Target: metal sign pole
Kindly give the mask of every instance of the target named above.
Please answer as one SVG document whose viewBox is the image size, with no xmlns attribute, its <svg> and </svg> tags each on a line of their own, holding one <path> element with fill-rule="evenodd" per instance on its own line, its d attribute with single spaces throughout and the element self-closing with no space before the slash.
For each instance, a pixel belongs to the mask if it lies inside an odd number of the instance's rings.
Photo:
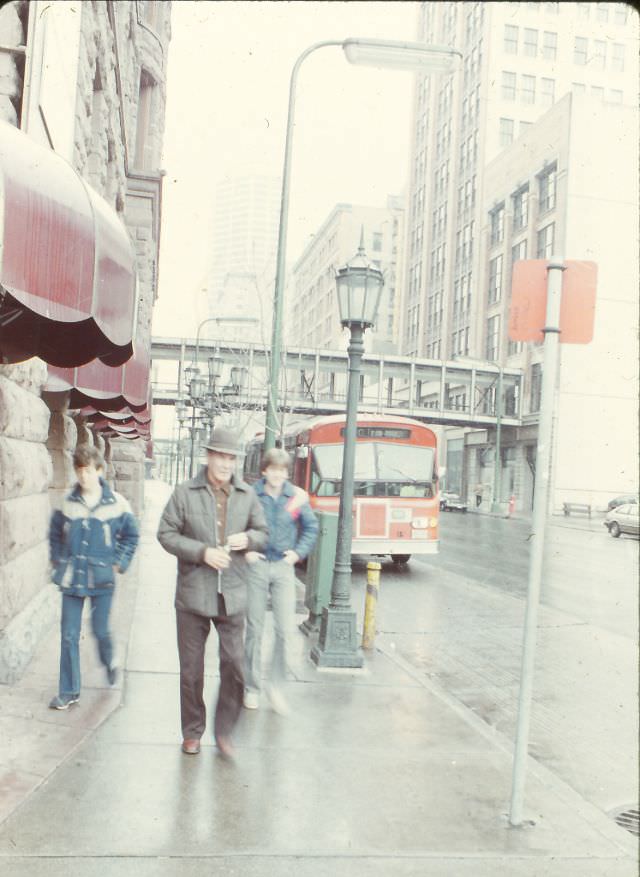
<svg viewBox="0 0 640 877">
<path fill-rule="evenodd" d="M 544 346 L 540 417 L 538 435 L 530 560 L 523 640 L 518 716 L 512 776 L 512 790 L 509 823 L 514 826 L 522 825 L 522 817 L 532 697 L 538 613 L 548 502 L 552 431 L 555 385 L 558 364 L 560 309 L 562 293 L 562 277 L 565 266 L 559 258 L 552 257 L 547 267 L 547 300 L 544 332 Z"/>
</svg>

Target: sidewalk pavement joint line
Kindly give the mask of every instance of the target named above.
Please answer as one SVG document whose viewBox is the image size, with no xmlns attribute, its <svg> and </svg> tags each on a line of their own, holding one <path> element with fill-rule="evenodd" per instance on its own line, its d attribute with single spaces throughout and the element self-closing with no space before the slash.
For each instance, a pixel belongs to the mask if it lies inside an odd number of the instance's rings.
<svg viewBox="0 0 640 877">
<path fill-rule="evenodd" d="M 613 843 L 623 852 L 628 852 L 623 841 L 629 842 L 629 838 L 623 837 L 618 826 L 601 810 L 582 797 L 579 793 L 533 757 L 528 755 L 528 769 L 531 775 L 550 788 L 557 798 L 572 808 L 574 813 L 582 818 L 604 838 Z M 512 758 L 514 746 L 513 742 L 496 729 L 488 725 L 475 713 L 459 701 L 429 677 L 417 670 L 393 650 L 387 651 L 378 645 L 377 649 L 437 697 L 459 717 L 477 731 L 489 742 L 493 743 L 495 747 Z"/>
<path fill-rule="evenodd" d="M 305 852 L 232 851 L 221 852 L 181 853 L 160 855 L 129 853 L 110 853 L 92 855 L 56 854 L 2 853 L 2 859 L 47 860 L 65 861 L 71 859 L 75 862 L 114 860 L 152 861 L 156 862 L 190 860 L 253 859 L 312 860 L 378 860 L 383 861 L 401 859 L 409 861 L 418 860 L 471 861 L 538 862 L 542 864 L 553 862 L 575 863 L 584 862 L 626 862 L 630 857 L 617 855 L 582 856 L 555 854 L 551 856 L 539 853 L 523 854 L 506 854 L 500 851 L 483 853 L 467 853 L 440 851 L 421 851 L 409 852 L 405 850 L 386 853 L 358 851 L 333 852 L 329 851 Z"/>
</svg>

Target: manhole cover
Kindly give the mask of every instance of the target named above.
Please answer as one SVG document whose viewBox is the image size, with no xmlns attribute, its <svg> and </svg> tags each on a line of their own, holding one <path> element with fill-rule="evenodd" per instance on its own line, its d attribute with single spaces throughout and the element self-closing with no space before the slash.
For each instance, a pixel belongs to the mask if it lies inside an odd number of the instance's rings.
<svg viewBox="0 0 640 877">
<path fill-rule="evenodd" d="M 629 806 L 624 808 L 618 808 L 614 811 L 611 814 L 618 825 L 636 836 L 640 836 L 640 813 L 637 806 Z"/>
</svg>

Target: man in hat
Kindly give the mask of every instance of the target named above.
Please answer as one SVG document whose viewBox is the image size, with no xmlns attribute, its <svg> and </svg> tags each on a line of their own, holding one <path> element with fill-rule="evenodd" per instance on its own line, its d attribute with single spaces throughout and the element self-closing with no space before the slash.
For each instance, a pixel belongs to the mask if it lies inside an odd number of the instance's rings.
<svg viewBox="0 0 640 877">
<path fill-rule="evenodd" d="M 200 740 L 206 728 L 206 714 L 203 696 L 205 647 L 211 624 L 215 626 L 219 639 L 219 667 L 220 683 L 214 722 L 215 741 L 222 755 L 229 757 L 233 754 L 231 734 L 242 708 L 244 685 L 243 665 L 244 657 L 243 636 L 247 591 L 248 567 L 245 558 L 246 551 L 259 551 L 267 545 L 268 530 L 261 504 L 252 488 L 236 475 L 236 461 L 243 451 L 238 435 L 226 428 L 217 427 L 207 445 L 207 463 L 195 477 L 177 486 L 165 508 L 160 521 L 157 536 L 163 548 L 178 557 L 178 571 L 175 601 L 180 672 L 180 693 L 183 752 L 196 755 L 200 750 Z"/>
</svg>

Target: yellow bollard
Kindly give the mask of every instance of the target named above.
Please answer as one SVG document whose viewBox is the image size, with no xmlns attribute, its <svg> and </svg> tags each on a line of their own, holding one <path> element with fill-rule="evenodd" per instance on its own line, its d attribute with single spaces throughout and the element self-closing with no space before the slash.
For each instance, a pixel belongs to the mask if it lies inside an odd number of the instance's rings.
<svg viewBox="0 0 640 877">
<path fill-rule="evenodd" d="M 374 646 L 376 627 L 376 616 L 379 588 L 381 564 L 376 562 L 369 562 L 367 565 L 367 580 L 365 604 L 363 630 L 362 649 L 372 649 Z"/>
</svg>

